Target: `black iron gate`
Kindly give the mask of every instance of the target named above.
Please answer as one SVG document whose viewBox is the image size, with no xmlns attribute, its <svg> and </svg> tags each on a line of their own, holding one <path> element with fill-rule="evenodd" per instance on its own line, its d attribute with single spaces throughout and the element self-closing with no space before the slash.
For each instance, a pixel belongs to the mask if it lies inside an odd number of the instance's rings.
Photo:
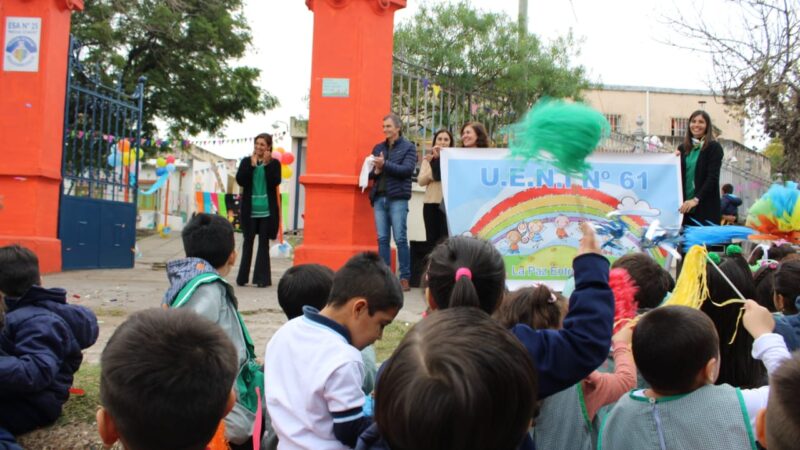
<svg viewBox="0 0 800 450">
<path fill-rule="evenodd" d="M 62 243 L 62 269 L 119 268 L 134 267 L 135 233 L 141 134 L 144 88 L 145 78 L 140 78 L 132 95 L 123 93 L 121 79 L 116 83 L 118 87 L 110 87 L 102 84 L 97 70 L 90 72 L 81 61 L 81 44 L 74 38 L 70 39 L 64 125 L 62 180 L 59 219 L 59 238 Z"/>
</svg>

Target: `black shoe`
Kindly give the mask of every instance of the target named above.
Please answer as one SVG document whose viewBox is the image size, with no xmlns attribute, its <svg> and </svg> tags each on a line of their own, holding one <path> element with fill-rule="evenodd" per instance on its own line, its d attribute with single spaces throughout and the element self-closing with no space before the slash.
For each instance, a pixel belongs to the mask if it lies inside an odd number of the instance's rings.
<svg viewBox="0 0 800 450">
<path fill-rule="evenodd" d="M 237 286 L 241 287 L 245 287 L 247 283 L 241 283 L 237 281 L 236 284 Z"/>
<path fill-rule="evenodd" d="M 257 286 L 259 288 L 264 288 L 272 285 L 270 284 L 272 283 L 258 283 Z"/>
</svg>

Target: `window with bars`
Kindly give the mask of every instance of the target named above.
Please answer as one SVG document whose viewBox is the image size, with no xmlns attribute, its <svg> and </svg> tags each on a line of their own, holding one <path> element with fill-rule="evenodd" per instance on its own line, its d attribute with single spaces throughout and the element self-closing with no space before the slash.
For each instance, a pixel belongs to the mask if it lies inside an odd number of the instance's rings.
<svg viewBox="0 0 800 450">
<path fill-rule="evenodd" d="M 671 118 L 671 130 L 670 132 L 671 136 L 684 136 L 688 128 L 689 120 L 688 118 Z"/>
<path fill-rule="evenodd" d="M 611 127 L 611 132 L 621 132 L 622 116 L 619 114 L 603 114 L 608 121 Z"/>
</svg>

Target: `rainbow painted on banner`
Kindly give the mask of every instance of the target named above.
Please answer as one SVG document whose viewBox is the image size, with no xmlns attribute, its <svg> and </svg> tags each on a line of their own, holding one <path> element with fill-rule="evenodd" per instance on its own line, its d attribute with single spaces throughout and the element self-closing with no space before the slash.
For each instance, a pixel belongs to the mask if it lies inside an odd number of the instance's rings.
<svg viewBox="0 0 800 450">
<path fill-rule="evenodd" d="M 561 279 L 571 275 L 571 261 L 577 253 L 577 244 L 581 237 L 578 226 L 581 221 L 608 222 L 608 213 L 614 212 L 621 201 L 596 189 L 586 189 L 576 186 L 569 188 L 555 188 L 543 186 L 524 190 L 500 202 L 475 222 L 469 230 L 471 234 L 491 242 L 501 251 L 505 260 L 509 279 L 526 279 L 532 276 L 541 279 Z M 635 215 L 625 215 L 620 218 L 628 228 L 619 244 L 631 249 L 638 249 L 640 238 L 649 224 L 643 217 Z M 649 250 L 652 256 L 661 262 L 667 253 L 657 247 Z M 612 254 L 608 254 L 612 260 L 616 257 Z"/>
</svg>

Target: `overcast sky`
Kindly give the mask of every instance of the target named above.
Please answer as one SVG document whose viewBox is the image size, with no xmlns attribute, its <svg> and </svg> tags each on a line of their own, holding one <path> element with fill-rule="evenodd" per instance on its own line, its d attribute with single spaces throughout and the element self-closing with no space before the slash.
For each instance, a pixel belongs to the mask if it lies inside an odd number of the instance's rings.
<svg viewBox="0 0 800 450">
<path fill-rule="evenodd" d="M 555 1 L 529 0 L 529 29 L 546 40 L 565 34 L 571 29 L 576 37 L 582 39 L 581 54 L 576 62 L 585 66 L 592 81 L 610 84 L 695 89 L 707 89 L 712 70 L 709 58 L 662 44 L 676 34 L 662 23 L 664 16 L 679 8 L 683 13 L 691 15 L 695 9 L 700 9 L 703 16 L 724 24 L 724 0 L 676 0 L 672 1 L 638 0 L 561 0 Z M 240 123 L 230 122 L 223 131 L 225 138 L 251 137 L 263 131 L 272 132 L 275 121 L 289 122 L 289 116 L 308 116 L 305 98 L 309 90 L 313 23 L 313 14 L 306 6 L 304 0 L 246 0 L 245 11 L 252 30 L 253 40 L 251 51 L 240 63 L 261 68 L 261 86 L 280 99 L 281 107 L 262 115 L 252 116 Z M 472 4 L 481 10 L 506 13 L 517 18 L 518 0 L 473 0 Z M 241 157 L 252 151 L 252 144 L 203 145 L 208 149 L 230 157 Z M 395 23 L 411 20 L 421 1 L 408 0 L 408 6 L 396 14 Z M 288 149 L 290 145 L 288 135 L 286 140 L 275 143 Z"/>
</svg>

